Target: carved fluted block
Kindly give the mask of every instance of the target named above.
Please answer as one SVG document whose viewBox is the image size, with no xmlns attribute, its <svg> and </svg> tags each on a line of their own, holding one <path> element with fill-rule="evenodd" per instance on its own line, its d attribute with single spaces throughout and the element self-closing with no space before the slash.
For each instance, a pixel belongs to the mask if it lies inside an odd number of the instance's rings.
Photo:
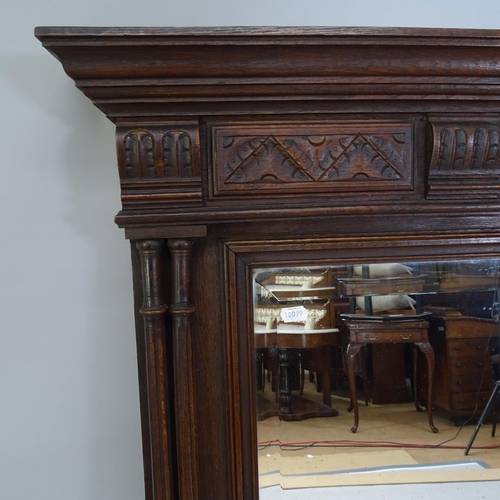
<svg viewBox="0 0 500 500">
<path fill-rule="evenodd" d="M 123 140 L 123 149 L 124 161 L 123 170 L 127 178 L 147 178 L 156 177 L 155 160 L 155 143 L 152 134 L 144 130 L 132 130 L 126 134 Z"/>
<path fill-rule="evenodd" d="M 500 121 L 495 120 L 489 121 L 469 118 L 431 117 L 433 143 L 432 156 L 430 162 L 428 178 L 428 198 L 445 199 L 451 199 L 455 198 L 488 201 L 498 200 L 500 185 Z"/>
<path fill-rule="evenodd" d="M 161 208 L 174 206 L 200 206 L 202 198 L 200 171 L 200 156 L 198 123 L 193 122 L 185 123 L 161 123 L 145 126 L 141 123 L 118 125 L 116 133 L 117 156 L 121 185 L 123 209 L 140 209 Z"/>
</svg>

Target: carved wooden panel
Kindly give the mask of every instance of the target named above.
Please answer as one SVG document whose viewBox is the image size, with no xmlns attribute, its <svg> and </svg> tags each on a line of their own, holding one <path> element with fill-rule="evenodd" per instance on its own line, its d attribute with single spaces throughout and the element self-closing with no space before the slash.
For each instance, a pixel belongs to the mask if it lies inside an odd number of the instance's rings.
<svg viewBox="0 0 500 500">
<path fill-rule="evenodd" d="M 259 126 L 247 125 L 213 126 L 214 162 L 214 196 L 239 193 L 243 190 L 247 193 L 328 192 L 333 193 L 347 190 L 380 191 L 413 190 L 413 124 L 393 122 L 362 122 L 331 123 L 263 124 Z"/>
<path fill-rule="evenodd" d="M 500 184 L 500 123 L 496 120 L 490 121 L 473 119 L 469 117 L 464 118 L 450 117 L 431 117 L 433 136 L 433 151 L 429 169 L 427 197 L 439 199 L 460 198 L 498 200 Z"/>
<path fill-rule="evenodd" d="M 175 205 L 188 206 L 200 206 L 202 198 L 198 124 L 192 121 L 191 123 L 153 124 L 146 127 L 129 123 L 118 126 L 116 135 L 118 163 L 121 182 L 123 208 L 144 209 Z"/>
</svg>

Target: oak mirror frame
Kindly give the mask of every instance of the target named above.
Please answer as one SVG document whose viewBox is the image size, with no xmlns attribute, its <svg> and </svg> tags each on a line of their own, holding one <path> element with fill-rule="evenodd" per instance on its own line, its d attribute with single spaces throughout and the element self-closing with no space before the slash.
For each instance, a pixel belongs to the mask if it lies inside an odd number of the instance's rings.
<svg viewBox="0 0 500 500">
<path fill-rule="evenodd" d="M 371 262 L 383 263 L 392 262 L 419 262 L 423 264 L 443 261 L 452 264 L 457 261 L 480 260 L 494 261 L 500 256 L 497 242 L 479 237 L 466 238 L 458 237 L 418 237 L 408 236 L 365 238 L 328 238 L 264 242 L 260 241 L 228 241 L 223 243 L 226 290 L 224 294 L 226 329 L 226 341 L 230 355 L 227 359 L 228 378 L 234 384 L 228 390 L 232 400 L 230 404 L 233 436 L 241 445 L 234 448 L 237 452 L 234 457 L 233 472 L 235 494 L 243 494 L 243 498 L 259 498 L 258 458 L 257 453 L 257 396 L 254 330 L 254 303 L 252 283 L 255 269 L 269 268 L 320 267 Z M 461 473 L 457 471 L 456 479 L 460 481 Z M 492 331 L 498 331 L 495 325 Z"/>
<path fill-rule="evenodd" d="M 259 497 L 253 308 L 253 274 L 257 268 L 485 259 L 500 257 L 500 31 L 391 28 L 266 27 L 148 28 L 39 27 L 34 34 L 59 61 L 75 85 L 115 124 L 122 207 L 114 220 L 131 242 L 146 496 L 147 500 L 194 499 L 255 500 Z"/>
</svg>

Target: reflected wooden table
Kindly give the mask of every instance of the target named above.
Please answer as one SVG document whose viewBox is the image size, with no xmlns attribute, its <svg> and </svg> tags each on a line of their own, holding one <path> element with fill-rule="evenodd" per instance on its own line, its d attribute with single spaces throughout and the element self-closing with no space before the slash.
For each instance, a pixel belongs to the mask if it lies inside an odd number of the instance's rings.
<svg viewBox="0 0 500 500">
<path fill-rule="evenodd" d="M 358 315 L 346 315 L 341 315 L 349 330 L 349 343 L 346 354 L 346 358 L 351 407 L 354 411 L 354 426 L 350 429 L 353 433 L 357 431 L 359 423 L 359 415 L 354 368 L 354 358 L 366 344 L 389 343 L 409 343 L 413 345 L 413 388 L 415 408 L 419 411 L 423 411 L 418 402 L 417 373 L 417 359 L 418 353 L 416 346 L 423 352 L 427 361 L 428 396 L 427 411 L 429 426 L 434 433 L 439 431 L 433 424 L 432 403 L 433 377 L 435 362 L 434 351 L 428 340 L 428 334 L 429 322 L 421 319 L 430 315 L 420 315 L 414 318 L 409 316 L 399 319 L 380 317 L 380 320 L 365 317 Z"/>
<path fill-rule="evenodd" d="M 273 416 L 277 416 L 286 421 L 297 421 L 314 417 L 329 417 L 338 415 L 338 411 L 332 407 L 330 375 L 330 369 L 332 364 L 331 347 L 338 344 L 338 329 L 307 330 L 297 325 L 279 325 L 278 330 L 265 330 L 264 325 L 261 330 L 256 324 L 255 335 L 255 348 L 275 349 L 279 358 L 279 404 L 273 403 L 260 394 L 258 396 L 258 415 L 260 420 Z M 323 404 L 314 402 L 306 398 L 292 393 L 290 386 L 290 364 L 289 355 L 291 349 L 318 349 L 320 370 L 323 376 Z"/>
</svg>

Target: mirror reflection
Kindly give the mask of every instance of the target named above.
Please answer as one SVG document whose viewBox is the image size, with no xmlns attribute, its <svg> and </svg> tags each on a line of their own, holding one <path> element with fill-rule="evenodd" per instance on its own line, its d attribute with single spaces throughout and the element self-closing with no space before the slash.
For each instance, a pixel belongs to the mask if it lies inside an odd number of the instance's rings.
<svg viewBox="0 0 500 500">
<path fill-rule="evenodd" d="M 255 269 L 253 279 L 253 317 L 259 450 L 260 488 L 279 484 L 286 487 L 299 487 L 341 484 L 341 471 L 362 471 L 370 468 L 446 462 L 463 459 L 465 448 L 498 380 L 498 259 L 481 260 L 381 263 L 358 263 L 341 265 Z M 478 453 L 496 442 L 489 431 L 475 435 L 472 449 Z M 494 456 L 488 465 L 500 468 L 500 459 Z"/>
</svg>

